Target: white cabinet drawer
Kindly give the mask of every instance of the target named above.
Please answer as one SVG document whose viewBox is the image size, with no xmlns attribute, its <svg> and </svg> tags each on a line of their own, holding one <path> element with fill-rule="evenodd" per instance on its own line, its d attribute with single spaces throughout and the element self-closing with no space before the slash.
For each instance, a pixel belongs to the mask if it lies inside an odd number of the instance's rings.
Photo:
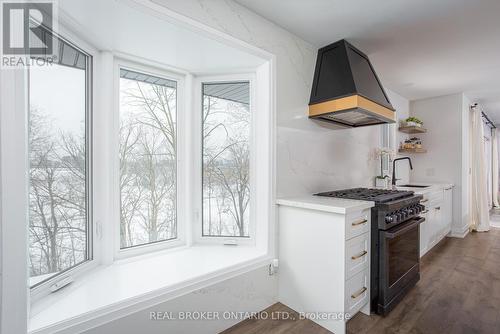
<svg viewBox="0 0 500 334">
<path fill-rule="evenodd" d="M 365 304 L 369 302 L 369 284 L 368 268 L 355 275 L 350 279 L 346 283 L 345 308 L 346 312 L 352 316 L 360 310 Z"/>
<path fill-rule="evenodd" d="M 346 242 L 346 279 L 352 278 L 352 276 L 366 268 L 368 268 L 370 259 L 369 246 L 369 233 L 365 233 L 351 239 Z"/>
<path fill-rule="evenodd" d="M 371 209 L 367 209 L 359 212 L 350 214 L 346 216 L 346 241 L 352 238 L 367 232 L 369 231 Z"/>
<path fill-rule="evenodd" d="M 429 202 L 441 202 L 443 199 L 443 190 L 439 190 L 437 191 L 431 192 L 428 196 Z"/>
</svg>

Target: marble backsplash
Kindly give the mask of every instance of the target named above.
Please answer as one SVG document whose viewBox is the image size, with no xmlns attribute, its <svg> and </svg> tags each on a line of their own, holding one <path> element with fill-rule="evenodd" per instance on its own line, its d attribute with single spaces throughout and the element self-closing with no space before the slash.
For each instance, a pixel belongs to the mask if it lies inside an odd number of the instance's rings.
<svg viewBox="0 0 500 334">
<path fill-rule="evenodd" d="M 379 165 L 377 150 L 380 139 L 380 127 L 370 127 L 353 129 L 331 130 L 327 133 L 323 132 L 306 131 L 294 128 L 278 127 L 277 152 L 277 197 L 312 193 L 336 189 L 360 186 L 373 186 L 373 179 Z"/>
</svg>

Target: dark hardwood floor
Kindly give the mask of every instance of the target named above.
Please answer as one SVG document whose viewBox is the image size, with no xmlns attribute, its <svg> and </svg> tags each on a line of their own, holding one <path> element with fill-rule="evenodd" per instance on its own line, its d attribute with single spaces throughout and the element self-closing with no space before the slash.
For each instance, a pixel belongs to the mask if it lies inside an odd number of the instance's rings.
<svg viewBox="0 0 500 334">
<path fill-rule="evenodd" d="M 359 313 L 348 322 L 348 333 L 353 334 L 401 333 L 422 334 L 467 334 L 482 333 L 487 334 L 500 333 L 500 229 L 494 229 L 486 233 L 471 233 L 463 239 L 453 238 L 446 238 L 421 259 L 421 279 L 399 305 L 385 318 L 375 315 L 369 316 Z M 269 319 L 248 319 L 223 332 L 225 334 L 259 333 L 266 334 L 282 333 L 313 334 L 331 333 L 309 320 L 275 320 Z M 266 310 L 268 314 L 279 312 L 294 312 L 283 304 L 277 303 Z"/>
<path fill-rule="evenodd" d="M 391 313 L 385 318 L 373 315 L 369 317 L 358 313 L 348 324 L 349 333 L 410 333 L 414 334 L 463 333 L 471 334 L 476 333 L 500 333 L 500 230 L 494 229 L 486 233 L 471 233 L 463 239 L 453 238 L 446 238 L 421 259 L 421 278 L 417 285 Z"/>
<path fill-rule="evenodd" d="M 224 331 L 220 334 L 303 334 L 307 333 L 322 334 L 330 334 L 331 332 L 318 325 L 312 321 L 307 319 L 299 320 L 299 316 L 295 311 L 280 303 L 276 303 L 262 312 L 267 316 L 267 319 L 247 319 Z M 284 320 L 277 320 L 284 315 L 287 315 L 288 319 Z"/>
</svg>

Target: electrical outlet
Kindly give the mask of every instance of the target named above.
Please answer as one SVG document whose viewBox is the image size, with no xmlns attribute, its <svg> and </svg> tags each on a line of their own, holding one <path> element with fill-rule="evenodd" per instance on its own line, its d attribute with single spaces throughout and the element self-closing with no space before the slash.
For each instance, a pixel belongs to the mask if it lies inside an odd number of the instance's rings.
<svg viewBox="0 0 500 334">
<path fill-rule="evenodd" d="M 268 268 L 269 272 L 270 277 L 271 276 L 278 272 L 279 264 L 279 260 L 277 259 L 273 259 L 271 263 L 270 263 Z"/>
</svg>

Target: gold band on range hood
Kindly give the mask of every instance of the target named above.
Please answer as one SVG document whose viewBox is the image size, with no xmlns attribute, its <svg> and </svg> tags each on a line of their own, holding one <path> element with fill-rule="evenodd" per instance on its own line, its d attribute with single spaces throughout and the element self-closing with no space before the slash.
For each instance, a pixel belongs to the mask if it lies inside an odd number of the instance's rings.
<svg viewBox="0 0 500 334">
<path fill-rule="evenodd" d="M 363 111 L 368 115 L 378 119 L 383 118 L 387 122 L 395 122 L 395 115 L 394 111 L 359 95 L 354 95 L 309 105 L 309 118 L 322 118 L 326 116 L 334 116 L 335 113 L 351 111 L 354 110 L 359 109 Z"/>
</svg>

